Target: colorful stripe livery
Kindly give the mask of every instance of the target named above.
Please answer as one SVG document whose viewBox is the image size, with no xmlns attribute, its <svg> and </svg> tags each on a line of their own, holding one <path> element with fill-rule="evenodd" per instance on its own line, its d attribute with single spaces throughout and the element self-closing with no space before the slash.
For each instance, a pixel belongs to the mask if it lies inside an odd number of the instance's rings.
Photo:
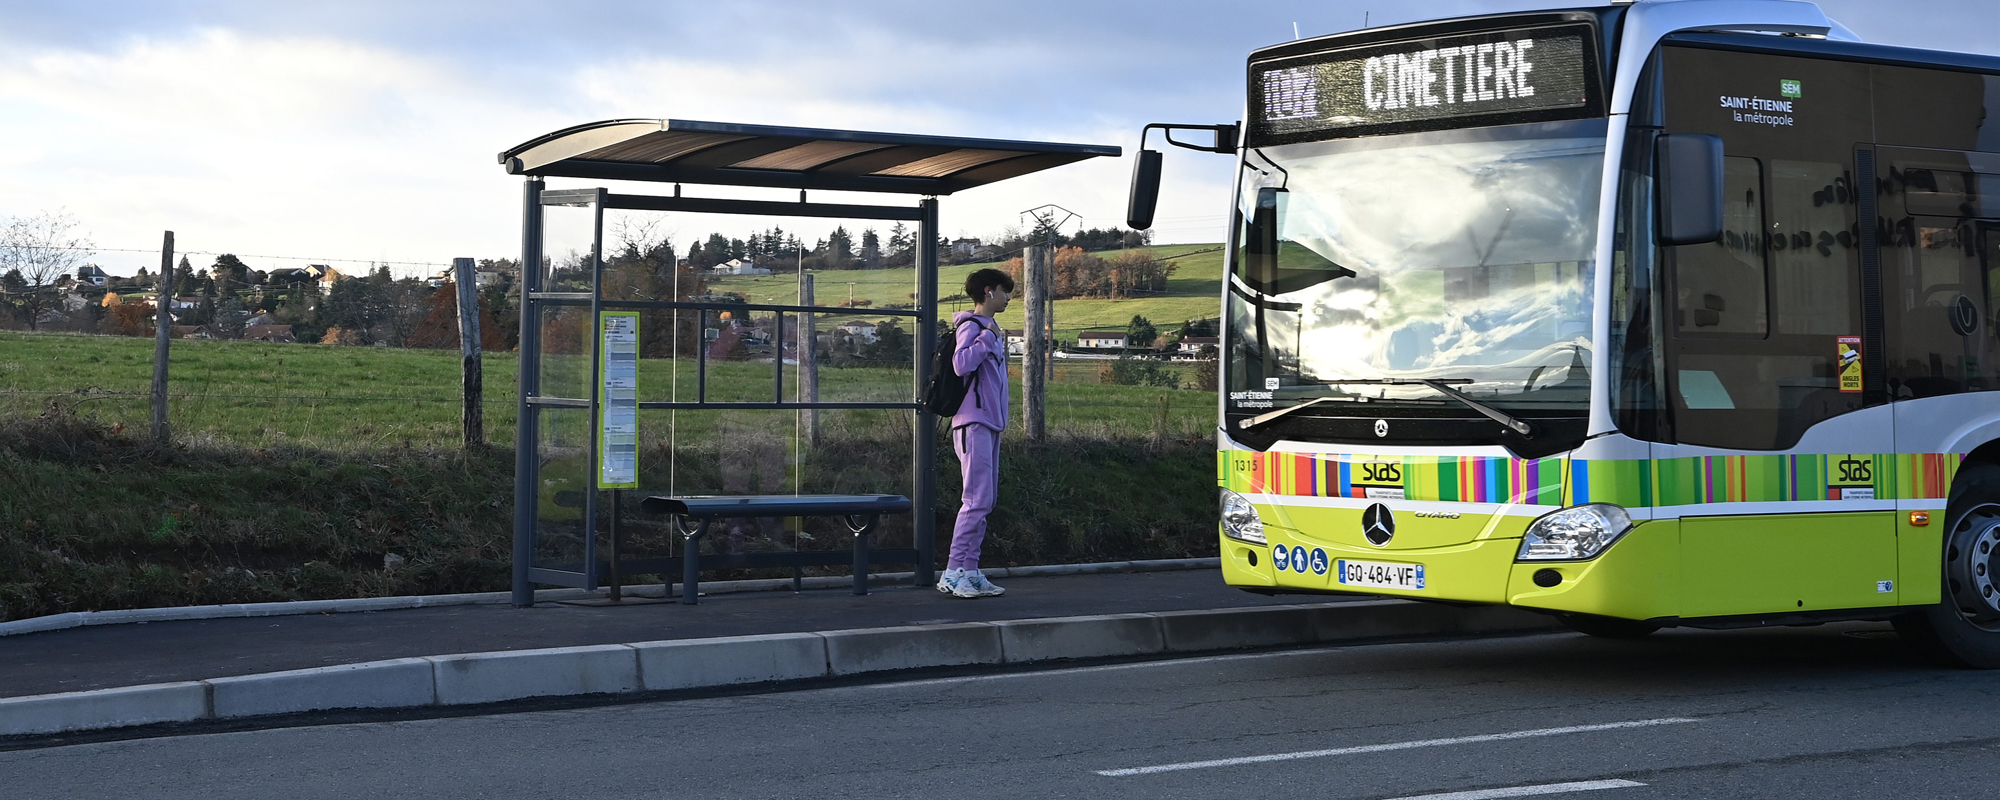
<svg viewBox="0 0 2000 800">
<path fill-rule="evenodd" d="M 1721 503 L 1880 499 L 1945 499 L 1963 454 L 1824 454 L 1717 456 L 1653 460 L 1514 459 L 1493 457 L 1379 456 L 1239 451 L 1219 451 L 1220 485 L 1238 491 L 1293 496 L 1402 498 L 1411 500 L 1558 505 L 1605 502 L 1633 508 Z"/>
<path fill-rule="evenodd" d="M 1342 497 L 1400 497 L 1405 499 L 1557 505 L 1562 495 L 1563 459 L 1514 459 L 1494 457 L 1325 455 L 1277 452 L 1221 451 L 1219 465 L 1224 487 L 1246 492 L 1301 496 Z"/>
</svg>

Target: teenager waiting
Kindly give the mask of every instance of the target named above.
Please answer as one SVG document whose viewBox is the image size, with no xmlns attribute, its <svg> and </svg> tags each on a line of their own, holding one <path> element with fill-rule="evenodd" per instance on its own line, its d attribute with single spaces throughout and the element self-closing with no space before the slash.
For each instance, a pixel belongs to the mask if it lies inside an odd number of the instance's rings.
<svg viewBox="0 0 2000 800">
<path fill-rule="evenodd" d="M 966 396 L 952 419 L 950 435 L 955 453 L 960 461 L 963 479 L 962 505 L 956 521 L 946 570 L 936 586 L 939 591 L 963 598 L 998 596 L 1006 591 L 990 582 L 979 569 L 980 552 L 989 516 L 997 502 L 999 439 L 1007 424 L 1009 399 L 1005 343 L 993 318 L 1006 309 L 1015 287 L 1013 279 L 1003 271 L 987 268 L 969 274 L 965 286 L 967 296 L 977 302 L 974 310 L 955 313 L 953 322 L 956 332 L 952 368 L 970 385 Z"/>
</svg>

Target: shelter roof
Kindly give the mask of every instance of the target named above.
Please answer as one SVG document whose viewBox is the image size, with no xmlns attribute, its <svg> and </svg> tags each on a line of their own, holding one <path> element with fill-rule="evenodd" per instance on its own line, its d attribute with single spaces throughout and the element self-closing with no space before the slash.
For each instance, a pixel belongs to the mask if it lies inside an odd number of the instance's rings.
<svg viewBox="0 0 2000 800">
<path fill-rule="evenodd" d="M 1121 155 L 1118 146 L 1073 144 L 752 125 L 681 120 L 621 119 L 580 125 L 541 136 L 502 152 L 498 159 L 509 174 L 613 180 L 943 195 L 1095 157 Z"/>
</svg>

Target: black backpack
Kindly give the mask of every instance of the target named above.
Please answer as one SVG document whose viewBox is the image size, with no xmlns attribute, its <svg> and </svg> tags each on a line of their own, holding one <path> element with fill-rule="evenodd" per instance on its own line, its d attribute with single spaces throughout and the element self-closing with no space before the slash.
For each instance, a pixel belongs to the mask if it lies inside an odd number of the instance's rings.
<svg viewBox="0 0 2000 800">
<path fill-rule="evenodd" d="M 924 387 L 920 402 L 929 412 L 942 417 L 950 417 L 956 414 L 977 377 L 977 370 L 969 377 L 956 374 L 953 363 L 957 345 L 957 331 L 965 323 L 979 324 L 975 318 L 968 317 L 948 332 L 941 334 L 934 350 L 934 356 L 929 378 Z"/>
</svg>

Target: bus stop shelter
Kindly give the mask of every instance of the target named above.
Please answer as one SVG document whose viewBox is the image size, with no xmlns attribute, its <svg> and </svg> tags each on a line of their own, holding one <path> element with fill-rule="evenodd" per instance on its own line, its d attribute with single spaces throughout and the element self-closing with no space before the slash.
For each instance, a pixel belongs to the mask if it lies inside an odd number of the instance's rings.
<svg viewBox="0 0 2000 800">
<path fill-rule="evenodd" d="M 611 559 L 599 554 L 600 494 L 637 485 L 636 414 L 641 410 L 893 409 L 913 414 L 912 460 L 913 540 L 910 550 L 874 550 L 868 563 L 912 563 L 919 584 L 933 580 L 935 419 L 916 401 L 937 342 L 938 197 L 1095 157 L 1120 155 L 1118 147 L 674 120 L 622 119 L 578 125 L 538 137 L 502 152 L 498 160 L 509 174 L 524 176 L 519 387 L 512 584 L 514 605 L 532 605 L 535 584 L 596 589 L 606 575 L 677 574 L 683 565 L 680 556 L 621 561 L 617 555 L 618 503 L 611 504 Z M 712 297 L 637 297 L 607 293 L 604 281 L 606 210 L 915 222 L 915 307 L 869 311 L 874 316 L 915 318 L 913 380 L 906 400 L 831 403 L 784 398 L 782 349 L 774 357 L 772 400 L 709 399 L 704 381 L 693 399 L 641 399 L 618 375 L 637 375 L 637 352 L 617 345 L 618 319 L 649 309 L 692 313 L 705 323 L 723 310 L 774 313 L 783 331 L 784 317 L 853 310 L 815 305 L 721 303 Z M 838 564 L 825 553 L 779 552 L 701 561 L 721 568 Z M 587 226 L 588 247 L 577 247 L 568 261 L 549 258 L 546 239 L 555 212 Z M 798 190 L 796 201 L 688 197 L 683 189 L 718 186 Z M 545 342 L 545 322 L 553 316 L 587 310 L 591 334 L 573 342 Z M 602 187 L 550 189 L 547 178 L 673 184 L 672 194 L 635 194 Z M 914 204 L 829 203 L 811 200 L 810 191 L 868 192 L 916 197 Z M 553 480 L 544 471 L 556 453 L 589 464 L 589 480 L 573 473 Z M 587 435 L 556 442 L 553 414 L 571 428 L 587 417 Z M 544 545 L 555 530 L 575 545 L 553 553 Z M 565 514 L 545 514 L 550 504 L 562 506 Z"/>
</svg>

